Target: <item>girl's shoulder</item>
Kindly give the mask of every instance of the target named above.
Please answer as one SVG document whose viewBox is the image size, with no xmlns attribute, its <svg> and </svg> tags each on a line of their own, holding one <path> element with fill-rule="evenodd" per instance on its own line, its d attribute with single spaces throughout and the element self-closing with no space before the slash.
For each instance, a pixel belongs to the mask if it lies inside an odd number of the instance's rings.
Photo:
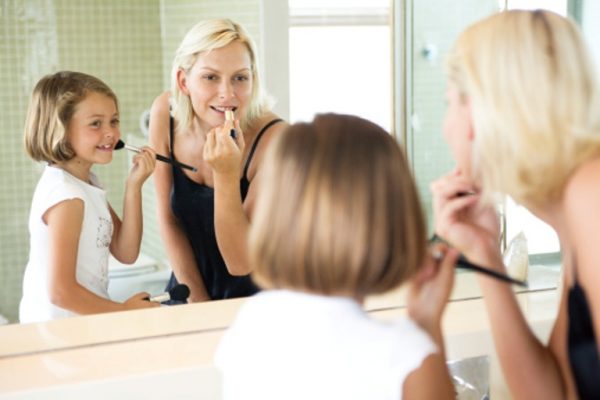
<svg viewBox="0 0 600 400">
<path fill-rule="evenodd" d="M 65 200 L 79 199 L 85 201 L 88 196 L 82 181 L 79 181 L 68 173 L 58 168 L 47 166 L 37 185 L 33 196 L 31 208 L 31 216 L 42 216 L 48 209 Z"/>
</svg>

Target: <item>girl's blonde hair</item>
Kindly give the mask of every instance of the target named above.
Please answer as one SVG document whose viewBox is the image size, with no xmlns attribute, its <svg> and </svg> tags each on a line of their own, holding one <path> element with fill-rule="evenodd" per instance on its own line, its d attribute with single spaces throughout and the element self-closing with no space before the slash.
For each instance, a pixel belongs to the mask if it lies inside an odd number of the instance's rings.
<svg viewBox="0 0 600 400">
<path fill-rule="evenodd" d="M 461 34 L 447 60 L 448 78 L 468 100 L 471 107 L 475 134 L 473 156 L 474 171 L 481 181 L 485 193 L 499 192 L 508 194 L 521 204 L 538 205 L 559 198 L 570 174 L 584 161 L 600 153 L 600 103 L 595 71 L 578 28 L 572 21 L 549 11 L 524 11 L 520 10 L 498 13 L 473 25 Z"/>
<path fill-rule="evenodd" d="M 393 138 L 379 126 L 358 117 L 330 114 L 318 115 L 311 123 L 296 123 L 277 137 L 267 151 L 260 177 L 263 186 L 257 202 L 249 239 L 251 265 L 255 268 L 252 277 L 261 286 L 267 288 L 286 288 L 323 294 L 348 296 L 359 298 L 376 293 L 381 293 L 396 287 L 413 274 L 423 262 L 426 250 L 426 229 L 416 189 L 403 152 Z"/>
<path fill-rule="evenodd" d="M 51 164 L 72 159 L 75 155 L 67 139 L 67 129 L 76 107 L 89 93 L 98 93 L 103 94 L 111 98 L 118 110 L 118 103 L 116 95 L 106 84 L 97 78 L 80 72 L 62 71 L 43 77 L 34 88 L 27 113 L 24 132 L 25 148 L 30 157 L 37 161 L 44 161 Z"/>
<path fill-rule="evenodd" d="M 176 52 L 171 71 L 171 104 L 173 116 L 177 122 L 176 130 L 181 131 L 191 128 L 194 114 L 190 98 L 178 86 L 177 75 L 180 70 L 187 74 L 193 66 L 200 54 L 224 47 L 235 41 L 242 43 L 247 49 L 251 60 L 252 90 L 250 101 L 245 113 L 240 119 L 242 129 L 246 129 L 252 122 L 270 109 L 270 99 L 263 91 L 260 83 L 258 63 L 256 48 L 253 41 L 242 26 L 228 19 L 215 19 L 202 21 L 194 26 L 185 36 Z"/>
</svg>

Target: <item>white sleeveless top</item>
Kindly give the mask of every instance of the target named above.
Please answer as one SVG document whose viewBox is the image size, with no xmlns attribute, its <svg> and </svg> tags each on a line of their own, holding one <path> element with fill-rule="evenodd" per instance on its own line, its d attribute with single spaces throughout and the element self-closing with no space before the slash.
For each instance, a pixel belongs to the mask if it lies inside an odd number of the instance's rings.
<svg viewBox="0 0 600 400">
<path fill-rule="evenodd" d="M 262 292 L 248 299 L 241 309 L 234 323 L 225 334 L 216 352 L 215 363 L 222 373 L 223 383 L 223 399 L 268 400 L 273 399 L 342 399 L 397 400 L 401 398 L 404 380 L 411 372 L 420 367 L 425 358 L 438 350 L 431 338 L 410 319 L 404 318 L 391 322 L 374 320 L 366 314 L 358 303 L 350 298 L 323 296 L 283 290 Z"/>
<path fill-rule="evenodd" d="M 30 244 L 29 260 L 25 270 L 23 285 L 23 295 L 20 305 L 20 322 L 35 322 L 77 315 L 54 305 L 49 301 L 48 286 L 48 267 L 49 246 L 48 227 L 41 218 L 47 210 L 60 202 L 71 199 L 81 199 L 84 203 L 84 216 L 78 249 L 76 271 L 76 279 L 84 287 L 99 296 L 108 298 L 108 268 L 109 250 L 113 229 L 113 225 L 106 198 L 106 194 L 93 174 L 90 177 L 91 185 L 58 168 L 47 165 L 38 183 L 33 197 L 29 220 Z"/>
</svg>

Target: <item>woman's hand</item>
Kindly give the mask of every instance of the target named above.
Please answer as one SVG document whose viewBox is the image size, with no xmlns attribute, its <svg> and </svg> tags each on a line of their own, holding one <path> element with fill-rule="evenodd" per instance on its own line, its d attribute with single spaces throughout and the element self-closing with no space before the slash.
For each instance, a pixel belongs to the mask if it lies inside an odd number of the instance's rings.
<svg viewBox="0 0 600 400">
<path fill-rule="evenodd" d="M 132 183 L 141 186 L 152 173 L 154 170 L 156 163 L 156 154 L 154 150 L 148 146 L 144 146 L 139 153 L 135 154 L 132 161 L 132 167 L 129 174 L 128 180 Z"/>
<path fill-rule="evenodd" d="M 458 252 L 442 244 L 437 244 L 430 250 L 432 254 L 428 253 L 423 267 L 411 281 L 407 298 L 408 302 L 407 307 L 410 317 L 416 322 L 425 330 L 434 336 L 441 331 L 441 318 L 444 310 L 449 298 L 454 282 L 455 265 L 458 257 Z"/>
<path fill-rule="evenodd" d="M 232 174 L 238 177 L 240 173 L 240 167 L 242 160 L 242 156 L 245 145 L 244 140 L 244 136 L 239 125 L 239 120 L 234 121 L 227 121 L 222 125 L 213 129 L 207 133 L 206 140 L 203 151 L 203 158 L 212 168 L 215 173 L 222 174 Z M 235 129 L 236 133 L 235 138 L 230 135 L 231 129 Z"/>
<path fill-rule="evenodd" d="M 435 232 L 451 246 L 456 249 L 472 262 L 485 266 L 497 265 L 497 260 L 501 260 L 500 247 L 500 228 L 497 213 L 492 204 L 482 204 L 478 189 L 466 180 L 459 171 L 455 171 L 440 178 L 432 183 L 430 187 L 433 195 L 433 204 L 435 227 Z"/>
</svg>

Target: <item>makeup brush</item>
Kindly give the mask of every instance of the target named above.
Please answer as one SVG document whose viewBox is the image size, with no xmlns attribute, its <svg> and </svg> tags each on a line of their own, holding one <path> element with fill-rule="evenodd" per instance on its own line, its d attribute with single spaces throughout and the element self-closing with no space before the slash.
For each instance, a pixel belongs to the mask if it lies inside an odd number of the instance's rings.
<svg viewBox="0 0 600 400">
<path fill-rule="evenodd" d="M 170 164 L 196 172 L 197 170 L 196 168 L 179 162 L 175 160 L 156 153 L 156 159 Z M 142 151 L 141 149 L 131 145 L 126 144 L 121 140 L 119 140 L 113 149 L 118 150 L 124 148 L 130 151 L 138 153 Z"/>
<path fill-rule="evenodd" d="M 461 254 L 457 260 L 456 264 L 456 268 L 470 270 L 484 274 L 505 282 L 517 285 L 523 287 L 527 287 L 527 282 L 513 278 L 503 273 L 484 267 L 474 264 L 469 261 Z M 434 234 L 432 238 L 428 241 L 431 243 L 440 242 L 445 242 L 440 237 Z M 437 253 L 432 255 L 436 260 L 440 260 L 443 254 Z"/>
<path fill-rule="evenodd" d="M 234 115 L 233 111 L 228 109 L 229 110 L 225 110 L 225 113 L 226 121 L 230 121 L 233 122 L 234 120 Z M 236 137 L 236 130 L 232 128 L 230 131 L 230 135 L 234 140 Z"/>
<path fill-rule="evenodd" d="M 470 270 L 488 275 L 502 281 L 513 284 L 523 287 L 527 287 L 527 282 L 513 278 L 507 275 L 497 271 L 474 264 L 468 261 L 465 257 L 460 255 L 457 261 L 456 268 L 460 268 Z"/>
</svg>

